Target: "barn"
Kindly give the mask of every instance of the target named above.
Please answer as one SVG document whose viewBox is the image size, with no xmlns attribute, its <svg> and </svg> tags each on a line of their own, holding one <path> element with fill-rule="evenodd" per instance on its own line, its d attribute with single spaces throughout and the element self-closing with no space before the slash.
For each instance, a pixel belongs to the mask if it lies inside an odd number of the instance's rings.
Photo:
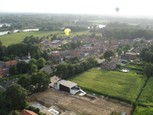
<svg viewBox="0 0 153 115">
<path fill-rule="evenodd" d="M 63 91 L 73 94 L 75 94 L 79 92 L 80 90 L 80 88 L 76 85 L 78 84 L 67 80 L 61 80 L 57 82 L 57 89 Z"/>
</svg>

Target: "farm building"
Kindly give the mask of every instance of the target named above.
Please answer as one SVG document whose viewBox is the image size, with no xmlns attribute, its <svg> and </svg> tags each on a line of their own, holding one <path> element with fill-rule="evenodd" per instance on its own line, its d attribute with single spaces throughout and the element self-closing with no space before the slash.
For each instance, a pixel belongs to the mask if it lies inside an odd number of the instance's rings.
<svg viewBox="0 0 153 115">
<path fill-rule="evenodd" d="M 78 87 L 76 83 L 69 81 L 65 80 L 61 80 L 57 82 L 57 89 L 63 91 L 73 94 L 75 94 L 79 92 L 80 92 L 80 88 Z"/>
</svg>

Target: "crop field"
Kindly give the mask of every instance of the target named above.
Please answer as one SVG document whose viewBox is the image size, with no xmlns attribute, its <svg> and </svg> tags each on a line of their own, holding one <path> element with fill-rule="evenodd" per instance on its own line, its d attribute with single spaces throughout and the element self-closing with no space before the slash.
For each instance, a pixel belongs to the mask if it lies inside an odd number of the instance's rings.
<svg viewBox="0 0 153 115">
<path fill-rule="evenodd" d="M 149 106 L 153 106 L 153 78 L 152 77 L 150 78 L 149 79 L 141 94 L 138 100 L 139 103 Z"/>
<path fill-rule="evenodd" d="M 134 64 L 126 64 L 125 67 L 130 69 L 130 70 L 143 71 L 144 67 L 143 63 L 142 65 Z M 124 66 L 123 65 L 123 67 L 124 67 Z"/>
<path fill-rule="evenodd" d="M 23 40 L 26 36 L 30 36 L 32 35 L 38 37 L 47 36 L 53 34 L 55 34 L 60 37 L 65 36 L 64 32 L 62 31 L 40 31 L 34 32 L 34 31 L 32 32 L 22 32 L 10 34 L 5 35 L 1 36 L 0 37 L 0 41 L 2 41 L 3 45 L 7 46 L 11 44 L 14 44 L 22 42 Z M 90 34 L 86 31 L 82 31 L 84 32 L 71 32 L 70 36 L 68 37 L 72 37 L 78 35 L 85 35 Z"/>
<path fill-rule="evenodd" d="M 107 95 L 111 97 L 115 97 L 121 99 L 129 101 L 134 102 L 139 94 L 145 82 L 146 78 L 142 76 L 132 72 L 126 73 L 124 73 L 116 71 L 110 71 L 98 70 L 97 68 L 93 68 L 81 74 L 75 76 L 70 79 L 70 80 L 75 82 L 78 83 L 79 86 L 87 91 L 94 93 L 106 95 L 107 97 Z"/>
<path fill-rule="evenodd" d="M 141 107 L 136 107 L 136 109 L 133 115 L 153 115 L 153 108 L 149 108 Z"/>
</svg>

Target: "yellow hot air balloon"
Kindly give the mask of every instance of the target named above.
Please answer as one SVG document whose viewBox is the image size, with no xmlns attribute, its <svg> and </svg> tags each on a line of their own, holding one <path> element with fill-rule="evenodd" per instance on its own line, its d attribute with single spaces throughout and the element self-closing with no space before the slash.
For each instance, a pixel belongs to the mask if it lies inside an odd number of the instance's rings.
<svg viewBox="0 0 153 115">
<path fill-rule="evenodd" d="M 71 29 L 67 28 L 63 30 L 65 31 L 64 32 L 66 36 L 69 36 L 71 31 Z"/>
</svg>

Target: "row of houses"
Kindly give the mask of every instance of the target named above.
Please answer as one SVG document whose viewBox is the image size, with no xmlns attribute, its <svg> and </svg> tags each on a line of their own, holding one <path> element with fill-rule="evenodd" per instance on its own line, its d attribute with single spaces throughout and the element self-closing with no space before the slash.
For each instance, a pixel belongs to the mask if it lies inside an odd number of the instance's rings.
<svg viewBox="0 0 153 115">
<path fill-rule="evenodd" d="M 24 56 L 20 59 L 19 57 L 15 57 L 15 59 L 7 61 L 0 61 L 0 78 L 5 77 L 3 76 L 8 76 L 9 74 L 9 68 L 12 66 L 16 66 L 19 61 L 25 61 L 27 63 L 31 60 L 31 56 L 29 52 L 27 56 Z"/>
<path fill-rule="evenodd" d="M 105 40 L 93 38 L 88 37 L 84 36 L 85 37 L 74 37 L 73 40 L 76 41 L 74 40 L 78 41 L 78 40 L 82 42 L 80 43 L 84 43 L 84 45 L 74 49 L 61 51 L 60 50 L 54 51 L 52 51 L 48 54 L 51 54 L 52 58 L 51 58 L 55 63 L 59 63 L 64 59 L 62 58 L 69 57 L 76 57 L 80 58 L 80 59 L 88 56 L 101 54 L 108 50 L 115 51 L 116 51 L 119 45 L 125 45 L 130 44 L 131 48 L 133 45 L 133 41 L 128 39 L 120 40 Z M 52 40 L 45 39 L 45 40 L 41 42 L 42 46 L 42 49 L 45 50 L 45 48 L 43 47 L 50 48 L 57 48 L 63 44 L 66 43 L 68 43 L 70 39 L 55 40 L 51 41 Z"/>
<path fill-rule="evenodd" d="M 109 60 L 106 60 L 102 63 L 101 68 L 105 70 L 115 70 L 117 66 L 117 64 L 125 63 L 130 62 L 131 62 L 137 59 L 139 55 L 138 53 L 130 52 L 126 52 L 126 53 L 120 56 L 115 57 L 115 56 L 110 59 L 112 60 L 107 61 Z"/>
</svg>

